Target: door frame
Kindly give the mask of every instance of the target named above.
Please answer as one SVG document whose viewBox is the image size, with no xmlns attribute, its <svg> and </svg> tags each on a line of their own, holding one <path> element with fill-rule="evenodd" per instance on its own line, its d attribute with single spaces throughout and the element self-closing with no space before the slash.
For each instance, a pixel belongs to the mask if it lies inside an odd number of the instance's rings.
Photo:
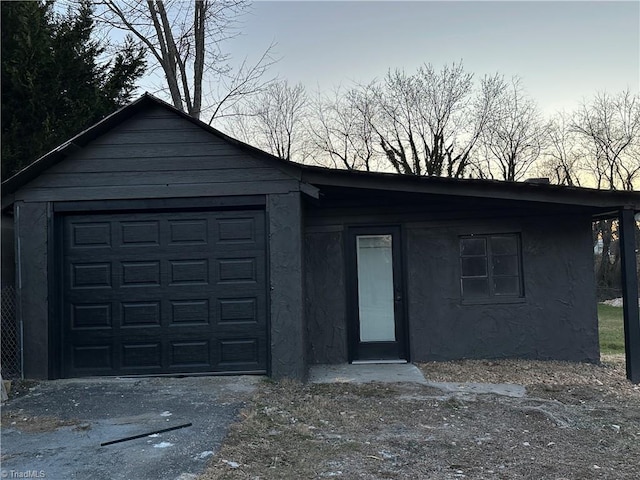
<svg viewBox="0 0 640 480">
<path fill-rule="evenodd" d="M 371 225 L 369 226 L 347 226 L 345 238 L 345 261 L 347 304 L 347 324 L 348 358 L 349 363 L 356 361 L 371 361 L 372 363 L 390 361 L 410 361 L 410 356 L 406 300 L 406 280 L 404 258 L 404 246 L 401 225 Z M 361 358 L 360 326 L 359 313 L 357 259 L 357 237 L 361 235 L 388 235 L 392 235 L 393 278 L 394 294 L 394 317 L 396 342 L 367 342 L 374 346 L 378 344 L 381 358 L 371 358 L 371 355 L 365 355 L 370 358 Z M 382 345 L 386 343 L 390 345 Z"/>
</svg>

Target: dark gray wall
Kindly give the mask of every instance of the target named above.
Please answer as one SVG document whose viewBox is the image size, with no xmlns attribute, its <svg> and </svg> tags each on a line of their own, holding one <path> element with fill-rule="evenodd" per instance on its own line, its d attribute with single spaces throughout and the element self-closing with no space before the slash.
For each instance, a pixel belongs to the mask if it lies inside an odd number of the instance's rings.
<svg viewBox="0 0 640 480">
<path fill-rule="evenodd" d="M 1 219 L 1 237 L 0 241 L 1 255 L 1 276 L 0 285 L 3 287 L 15 287 L 15 251 L 14 228 L 14 221 L 13 216 L 6 214 L 3 211 Z"/>
<path fill-rule="evenodd" d="M 50 218 L 50 209 L 48 204 L 43 202 L 33 203 L 17 202 L 14 208 L 18 257 L 20 264 L 17 274 L 18 299 L 18 313 L 23 325 L 24 365 L 23 374 L 25 378 L 48 379 L 49 342 L 48 295 L 48 226 Z"/>
<path fill-rule="evenodd" d="M 240 149 L 171 112 L 159 107 L 154 107 L 131 118 L 48 170 L 16 193 L 15 200 L 46 201 L 156 198 L 283 193 L 299 189 L 297 181 L 279 169 L 249 155 Z"/>
<path fill-rule="evenodd" d="M 308 338 L 307 347 L 310 363 L 316 364 L 339 363 L 347 361 L 348 355 L 347 345 L 346 290 L 344 271 L 345 260 L 344 253 L 344 245 L 341 226 L 329 231 L 307 229 L 304 239 L 305 279 L 305 316 L 308 328 Z"/>
<path fill-rule="evenodd" d="M 303 291 L 302 212 L 300 194 L 295 192 L 284 195 L 269 195 L 267 209 L 269 225 L 269 237 L 271 324 L 270 332 L 271 354 L 271 375 L 275 378 L 287 377 L 302 380 L 306 377 L 305 339 Z"/>
<path fill-rule="evenodd" d="M 506 358 L 510 357 L 583 361 L 598 361 L 599 354 L 595 286 L 589 217 L 566 217 L 552 219 L 540 217 L 521 220 L 507 220 L 488 222 L 469 222 L 463 225 L 433 226 L 406 225 L 409 328 L 411 343 L 411 356 L 413 361 L 444 360 L 463 358 Z M 522 241 L 523 271 L 525 295 L 523 300 L 505 304 L 465 304 L 460 300 L 459 246 L 459 235 L 520 232 Z"/>
<path fill-rule="evenodd" d="M 591 239 L 591 223 L 589 215 L 580 214 L 536 217 L 422 222 L 412 221 L 393 221 L 393 215 L 382 217 L 382 224 L 401 224 L 405 254 L 406 301 L 412 361 L 447 360 L 465 358 L 505 358 L 509 357 L 589 361 L 598 361 L 599 355 L 595 287 Z M 318 215 L 312 210 L 305 235 L 306 303 L 308 324 L 310 363 L 335 363 L 347 361 L 347 302 L 344 285 L 345 273 L 342 230 L 344 225 L 358 223 L 358 216 L 328 218 L 325 212 Z M 460 297 L 459 236 L 476 233 L 521 233 L 525 297 L 508 304 L 464 304 Z M 396 217 L 403 216 L 400 209 Z"/>
</svg>

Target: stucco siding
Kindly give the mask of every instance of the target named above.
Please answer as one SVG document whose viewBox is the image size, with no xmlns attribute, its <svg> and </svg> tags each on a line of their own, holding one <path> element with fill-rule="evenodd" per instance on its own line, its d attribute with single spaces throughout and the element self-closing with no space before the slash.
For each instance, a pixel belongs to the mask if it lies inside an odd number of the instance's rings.
<svg viewBox="0 0 640 480">
<path fill-rule="evenodd" d="M 407 227 L 408 283 L 409 322 L 412 357 L 413 361 L 444 360 L 463 358 L 506 358 L 511 357 L 587 361 L 597 361 L 599 357 L 595 288 L 588 219 L 538 217 L 524 220 L 499 221 L 435 227 Z M 520 233 L 522 247 L 522 271 L 524 286 L 524 296 L 509 303 L 465 303 L 460 296 L 459 237 L 463 234 Z"/>
<path fill-rule="evenodd" d="M 9 287 L 15 287 L 15 250 L 14 227 L 14 219 L 12 215 L 11 216 L 3 212 L 1 219 L 1 238 L 0 242 L 1 254 L 1 277 L 0 284 L 2 288 Z"/>
<path fill-rule="evenodd" d="M 596 302 L 591 240 L 590 219 L 587 215 L 540 216 L 487 219 L 423 222 L 401 222 L 403 239 L 407 322 L 409 333 L 410 360 L 415 361 L 446 360 L 465 358 L 530 358 L 581 361 L 598 361 L 599 355 Z M 342 231 L 350 222 L 348 218 L 337 216 L 332 221 L 325 216 L 321 226 L 308 226 L 305 237 L 306 297 L 309 363 L 338 363 L 347 361 L 347 302 L 345 284 L 346 277 Z M 501 304 L 487 301 L 465 302 L 461 297 L 459 240 L 461 235 L 515 233 L 521 238 L 522 269 L 524 296 Z"/>
<path fill-rule="evenodd" d="M 22 325 L 24 348 L 24 364 L 23 375 L 27 378 L 33 378 L 44 379 L 48 378 L 49 352 L 49 301 L 48 294 L 49 290 L 48 281 L 48 238 L 50 219 L 50 211 L 48 203 L 26 203 L 18 202 L 15 206 L 15 218 L 16 238 L 19 266 L 17 274 L 18 300 L 18 310 Z"/>
<path fill-rule="evenodd" d="M 303 257 L 302 244 L 303 222 L 300 193 L 290 193 L 285 195 L 269 195 L 267 204 L 270 270 L 271 334 L 271 375 L 275 378 L 282 378 L 286 377 L 301 380 L 305 378 L 306 372 L 303 271 Z"/>
<path fill-rule="evenodd" d="M 307 348 L 309 357 L 309 363 L 318 364 L 344 363 L 348 360 L 347 339 L 347 311 L 344 268 L 345 263 L 343 233 L 341 226 L 332 231 L 306 231 L 304 245 L 305 257 L 305 305 L 308 336 Z"/>
</svg>

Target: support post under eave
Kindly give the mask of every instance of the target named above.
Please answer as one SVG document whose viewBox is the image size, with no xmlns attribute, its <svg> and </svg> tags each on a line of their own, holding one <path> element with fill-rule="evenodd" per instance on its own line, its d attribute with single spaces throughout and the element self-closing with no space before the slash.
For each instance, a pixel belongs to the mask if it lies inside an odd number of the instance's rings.
<svg viewBox="0 0 640 480">
<path fill-rule="evenodd" d="M 622 288 L 624 304 L 623 310 L 625 345 L 626 367 L 627 378 L 633 383 L 640 384 L 640 313 L 638 303 L 638 283 L 635 244 L 635 224 L 634 211 L 630 209 L 622 209 L 620 213 L 620 242 L 622 269 Z"/>
</svg>

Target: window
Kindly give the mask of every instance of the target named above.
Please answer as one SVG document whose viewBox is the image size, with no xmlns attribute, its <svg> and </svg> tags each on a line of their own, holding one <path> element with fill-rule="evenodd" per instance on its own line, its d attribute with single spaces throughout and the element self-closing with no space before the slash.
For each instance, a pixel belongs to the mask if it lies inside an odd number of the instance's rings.
<svg viewBox="0 0 640 480">
<path fill-rule="evenodd" d="M 461 237 L 460 242 L 461 282 L 462 299 L 482 299 L 506 297 L 522 297 L 523 293 L 521 273 L 520 242 L 518 234 L 500 234 L 498 235 L 477 235 Z"/>
</svg>

